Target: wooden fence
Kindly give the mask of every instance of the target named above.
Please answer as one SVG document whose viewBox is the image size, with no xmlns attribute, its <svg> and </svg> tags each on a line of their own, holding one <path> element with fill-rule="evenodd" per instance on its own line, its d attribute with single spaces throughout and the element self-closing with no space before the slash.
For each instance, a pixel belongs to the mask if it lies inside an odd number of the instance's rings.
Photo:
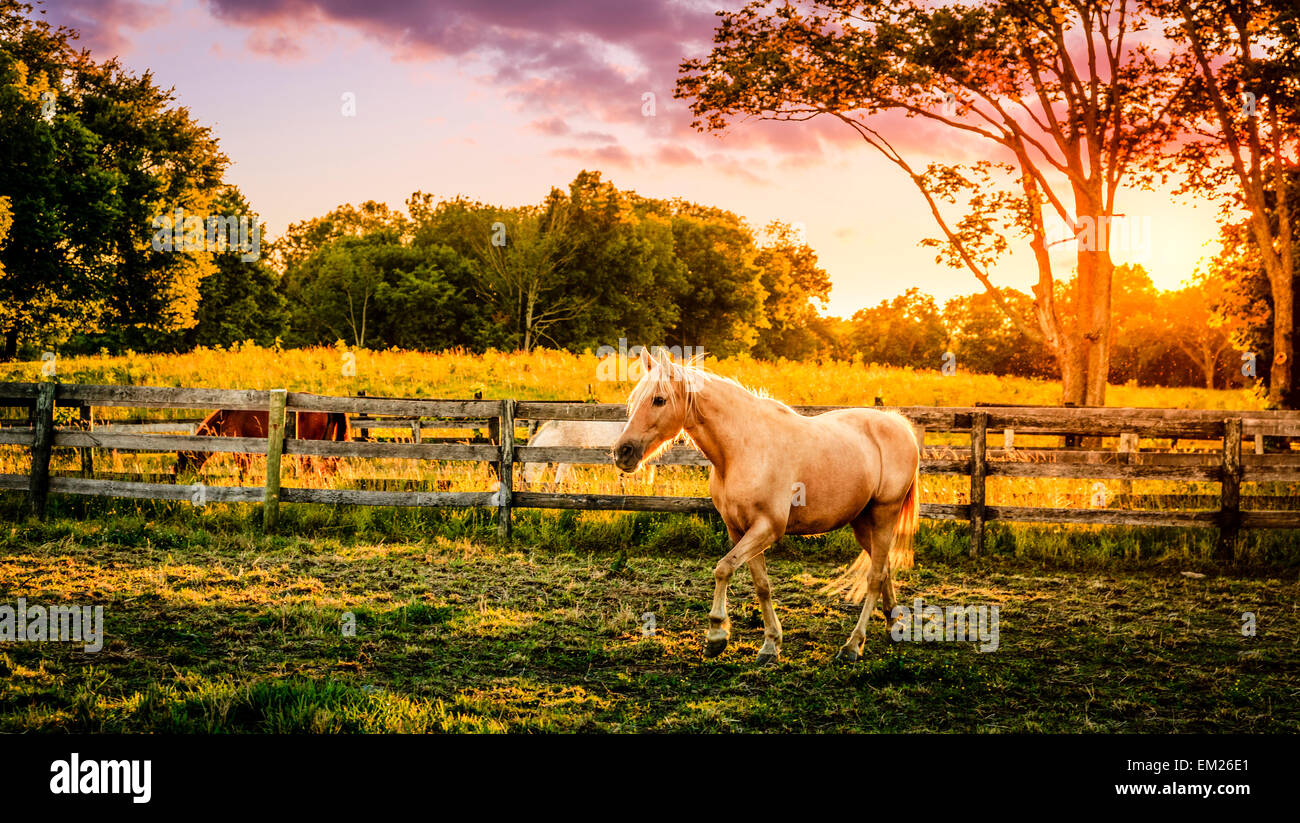
<svg viewBox="0 0 1300 823">
<path fill-rule="evenodd" d="M 94 478 L 94 449 L 158 452 L 185 451 L 266 454 L 268 467 L 264 487 L 205 486 L 206 501 L 263 503 L 265 529 L 274 531 L 281 502 L 424 507 L 487 507 L 496 509 L 499 535 L 509 538 L 513 508 L 537 508 L 702 513 L 713 512 L 711 499 L 632 495 L 542 493 L 515 488 L 513 467 L 521 462 L 612 463 L 611 455 L 602 449 L 530 446 L 516 442 L 517 428 L 531 420 L 625 420 L 623 405 L 504 400 L 453 400 L 326 396 L 294 392 L 0 382 L 0 407 L 27 407 L 28 418 L 0 428 L 0 443 L 30 448 L 31 466 L 27 475 L 0 474 L 0 489 L 27 491 L 31 514 L 42 517 L 49 493 L 191 501 L 196 486 Z M 923 447 L 922 474 L 969 477 L 968 504 L 922 503 L 922 518 L 970 521 L 973 555 L 983 550 L 984 524 L 991 521 L 1219 528 L 1219 556 L 1230 560 L 1241 528 L 1300 528 L 1300 510 L 1242 510 L 1241 483 L 1300 480 L 1300 451 L 1263 451 L 1264 438 L 1300 438 L 1300 412 L 979 406 L 894 408 L 913 423 Z M 280 460 L 283 455 L 485 462 L 493 465 L 501 481 L 497 491 L 407 492 L 341 489 L 281 488 Z M 1119 480 L 1152 479 L 1220 484 L 1217 508 L 1155 511 L 987 505 L 986 487 L 989 477 Z M 269 410 L 270 424 L 267 438 L 168 435 L 111 424 L 96 429 L 93 411 L 95 407 Z M 365 419 L 367 429 L 409 428 L 413 442 L 335 442 L 286 438 L 286 416 L 297 411 L 342 412 Z M 421 442 L 424 429 L 481 427 L 487 422 L 489 442 Z M 81 452 L 82 477 L 50 476 L 50 459 L 54 448 L 72 448 Z M 1063 437 L 1086 444 L 1082 450 L 1015 446 L 1019 435 Z M 679 445 L 657 458 L 660 465 L 708 466 L 700 452 Z M 1140 441 L 1153 439 L 1202 443 L 1208 449 L 1181 452 L 1140 450 Z M 969 446 L 926 446 L 929 431 L 969 435 Z M 55 427 L 56 406 L 78 409 L 74 425 Z M 843 406 L 794 407 L 810 416 Z M 1119 438 L 1119 449 L 1098 448 L 1102 437 Z M 1255 447 L 1243 453 L 1243 439 L 1253 438 Z M 1001 448 L 988 444 L 1000 434 Z"/>
</svg>

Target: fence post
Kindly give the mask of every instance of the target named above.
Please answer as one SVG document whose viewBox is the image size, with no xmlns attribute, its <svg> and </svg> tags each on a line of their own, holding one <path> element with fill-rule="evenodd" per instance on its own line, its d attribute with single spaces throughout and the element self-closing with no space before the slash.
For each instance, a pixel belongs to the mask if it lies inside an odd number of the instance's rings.
<svg viewBox="0 0 1300 823">
<path fill-rule="evenodd" d="M 1126 432 L 1119 435 L 1117 459 L 1117 465 L 1133 465 L 1134 457 L 1138 449 L 1138 434 L 1134 432 Z M 1120 494 L 1130 496 L 1132 492 L 1132 479 L 1121 479 L 1118 484 Z"/>
<path fill-rule="evenodd" d="M 283 452 L 285 431 L 287 390 L 276 389 L 269 392 L 270 398 L 268 412 L 266 476 L 265 483 L 263 532 L 268 534 L 273 533 L 278 525 L 281 475 L 281 457 Z"/>
<path fill-rule="evenodd" d="M 508 541 L 511 537 L 511 513 L 513 486 L 514 442 L 515 430 L 514 418 L 515 400 L 507 398 L 502 400 L 499 422 L 500 452 L 499 466 L 498 517 L 497 532 L 500 539 Z"/>
<path fill-rule="evenodd" d="M 970 516 L 972 531 L 970 555 L 974 557 L 982 553 L 984 541 L 985 502 L 986 452 L 987 428 L 988 415 L 984 412 L 976 412 L 972 414 L 971 434 L 971 457 Z"/>
<path fill-rule="evenodd" d="M 39 386 L 33 414 L 33 440 L 31 450 L 31 464 L 29 476 L 29 495 L 30 513 L 35 517 L 44 518 L 49 487 L 49 468 L 54 430 L 53 417 L 55 401 L 56 384 L 52 382 L 41 382 Z"/>
<path fill-rule="evenodd" d="M 500 447 L 502 443 L 501 435 L 502 421 L 499 417 L 488 418 L 488 437 L 491 444 Z M 500 464 L 493 464 L 492 469 L 499 479 L 501 479 L 500 468 Z M 481 399 L 481 392 L 477 392 L 474 399 Z"/>
<path fill-rule="evenodd" d="M 1225 429 L 1222 458 L 1222 473 L 1219 539 L 1216 554 L 1217 560 L 1230 562 L 1234 559 L 1240 523 L 1240 500 L 1242 420 L 1238 418 L 1229 418 L 1224 421 Z"/>
<path fill-rule="evenodd" d="M 83 477 L 90 478 L 94 473 L 94 452 L 93 447 L 86 447 L 79 450 L 81 459 L 81 470 Z M 83 431 L 89 432 L 93 431 L 93 414 L 91 405 L 82 405 L 79 409 L 79 418 Z"/>
</svg>

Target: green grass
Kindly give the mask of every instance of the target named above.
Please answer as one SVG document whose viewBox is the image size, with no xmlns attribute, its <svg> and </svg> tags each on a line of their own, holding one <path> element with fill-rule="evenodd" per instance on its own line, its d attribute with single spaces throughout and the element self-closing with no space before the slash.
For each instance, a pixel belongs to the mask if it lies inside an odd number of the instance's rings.
<svg viewBox="0 0 1300 823">
<path fill-rule="evenodd" d="M 857 550 L 848 533 L 781 542 L 769 562 L 785 636 L 782 662 L 772 669 L 754 667 L 762 625 L 745 570 L 731 584 L 732 644 L 720 659 L 701 657 L 713 568 L 727 541 L 716 519 L 604 513 L 518 513 L 514 545 L 496 543 L 489 512 L 369 510 L 286 505 L 281 536 L 256 534 L 257 508 L 57 499 L 51 521 L 18 521 L 20 498 L 6 495 L 0 509 L 0 602 L 104 604 L 107 640 L 100 654 L 86 654 L 71 644 L 0 643 L 0 731 L 213 732 L 929 731 L 1300 732 L 1300 596 L 1288 533 L 1253 535 L 1242 567 L 1222 575 L 1210 560 L 1213 531 L 991 528 L 989 557 L 970 561 L 963 526 L 924 523 L 917 568 L 903 575 L 899 596 L 934 603 L 1000 605 L 1000 649 L 983 655 L 967 643 L 889 643 L 882 619 L 874 620 L 863 659 L 850 667 L 831 662 L 855 619 L 855 610 L 817 591 Z M 1257 614 L 1258 636 L 1242 637 L 1241 614 Z M 657 634 L 643 637 L 641 615 L 655 613 Z"/>
</svg>

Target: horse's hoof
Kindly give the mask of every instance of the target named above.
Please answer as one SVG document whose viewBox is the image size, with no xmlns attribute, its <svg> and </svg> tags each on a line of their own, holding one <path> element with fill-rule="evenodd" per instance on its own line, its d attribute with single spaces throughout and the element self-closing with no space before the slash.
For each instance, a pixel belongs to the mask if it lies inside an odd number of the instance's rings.
<svg viewBox="0 0 1300 823">
<path fill-rule="evenodd" d="M 757 656 L 756 663 L 760 666 L 766 666 L 775 664 L 778 659 L 778 654 L 770 653 L 761 653 Z"/>
<path fill-rule="evenodd" d="M 727 645 L 727 639 L 711 640 L 707 641 L 704 654 L 705 658 L 713 658 L 719 656 L 725 649 Z"/>
<path fill-rule="evenodd" d="M 859 653 L 856 651 L 843 646 L 837 654 L 835 659 L 840 662 L 847 663 L 852 663 L 857 661 L 859 657 Z"/>
</svg>

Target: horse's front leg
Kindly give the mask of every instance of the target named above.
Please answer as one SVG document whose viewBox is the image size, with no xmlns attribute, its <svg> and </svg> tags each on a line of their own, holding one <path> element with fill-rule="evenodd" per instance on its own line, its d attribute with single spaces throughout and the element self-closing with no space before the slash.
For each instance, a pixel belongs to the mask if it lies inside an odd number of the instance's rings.
<svg viewBox="0 0 1300 823">
<path fill-rule="evenodd" d="M 705 658 L 717 657 L 726 647 L 730 632 L 730 623 L 727 613 L 727 589 L 731 576 L 740 565 L 759 555 L 776 541 L 775 530 L 770 522 L 761 520 L 754 522 L 735 544 L 730 552 L 719 561 L 714 571 L 715 589 L 712 607 L 709 615 L 710 627 L 706 635 Z"/>
<path fill-rule="evenodd" d="M 765 555 L 761 553 L 751 558 L 748 562 L 764 624 L 764 642 L 758 654 L 757 661 L 761 666 L 775 662 L 779 656 L 782 639 L 782 631 L 780 622 L 776 615 L 771 597 L 771 585 L 766 569 Z"/>
</svg>

